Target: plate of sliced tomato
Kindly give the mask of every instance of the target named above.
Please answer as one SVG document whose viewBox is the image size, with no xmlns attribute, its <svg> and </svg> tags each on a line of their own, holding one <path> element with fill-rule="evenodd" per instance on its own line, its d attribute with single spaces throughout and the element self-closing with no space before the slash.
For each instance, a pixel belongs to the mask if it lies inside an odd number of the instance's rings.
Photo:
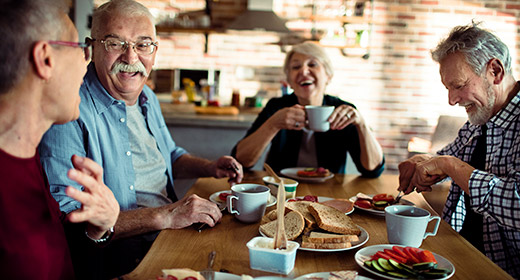
<svg viewBox="0 0 520 280">
<path fill-rule="evenodd" d="M 381 216 L 385 215 L 384 207 L 391 205 L 393 205 L 393 201 L 395 200 L 394 196 L 384 193 L 368 195 L 362 194 L 361 193 L 348 199 L 354 203 L 354 208 L 371 213 L 375 215 Z M 414 203 L 405 199 L 401 199 L 398 204 L 401 205 L 414 205 Z M 387 206 L 379 207 L 374 206 L 380 201 Z"/>
<path fill-rule="evenodd" d="M 360 249 L 355 255 L 355 260 L 358 265 L 369 272 L 386 279 L 409 279 L 426 278 L 442 280 L 450 278 L 455 272 L 455 268 L 451 262 L 445 258 L 428 250 L 412 247 L 388 244 L 370 246 Z M 371 267 L 371 264 L 375 261 L 382 264 L 381 266 Z"/>
</svg>

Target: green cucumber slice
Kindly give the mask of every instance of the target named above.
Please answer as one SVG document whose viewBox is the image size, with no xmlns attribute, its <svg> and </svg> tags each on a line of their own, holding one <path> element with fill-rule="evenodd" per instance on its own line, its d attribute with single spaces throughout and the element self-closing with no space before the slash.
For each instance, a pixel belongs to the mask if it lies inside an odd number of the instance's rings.
<svg viewBox="0 0 520 280">
<path fill-rule="evenodd" d="M 386 272 L 388 275 L 399 278 L 406 279 L 408 278 L 408 276 L 400 273 L 398 272 L 393 271 L 390 271 Z"/>
<path fill-rule="evenodd" d="M 386 270 L 381 267 L 378 262 L 379 261 L 373 260 L 372 261 L 372 268 L 376 271 L 382 273 L 386 273 Z"/>
<path fill-rule="evenodd" d="M 424 263 L 419 263 L 413 264 L 412 268 L 415 270 L 420 270 L 418 271 L 433 269 L 437 267 L 437 264 L 433 262 L 422 262 Z"/>
<path fill-rule="evenodd" d="M 380 259 L 377 259 L 377 263 L 386 271 L 393 271 L 394 269 L 390 264 L 387 259 L 382 258 L 378 258 Z"/>
</svg>

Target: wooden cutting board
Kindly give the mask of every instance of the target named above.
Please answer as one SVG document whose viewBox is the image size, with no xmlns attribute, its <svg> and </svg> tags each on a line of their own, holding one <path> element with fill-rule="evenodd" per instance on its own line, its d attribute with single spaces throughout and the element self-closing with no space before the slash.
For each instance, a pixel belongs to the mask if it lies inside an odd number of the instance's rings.
<svg viewBox="0 0 520 280">
<path fill-rule="evenodd" d="M 200 106 L 196 106 L 194 111 L 198 114 L 202 114 L 223 115 L 238 115 L 239 113 L 239 109 L 233 106 L 218 107 L 214 106 L 210 106 L 204 107 Z"/>
</svg>

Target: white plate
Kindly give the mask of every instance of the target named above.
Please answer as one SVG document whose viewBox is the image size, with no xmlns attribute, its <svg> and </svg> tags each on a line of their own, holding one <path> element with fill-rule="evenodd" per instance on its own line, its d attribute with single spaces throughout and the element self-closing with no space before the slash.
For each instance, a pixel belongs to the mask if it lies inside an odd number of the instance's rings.
<svg viewBox="0 0 520 280">
<path fill-rule="evenodd" d="M 325 201 L 334 200 L 334 198 L 318 196 L 318 202 L 323 202 Z M 347 215 L 351 214 L 354 210 L 354 208 L 352 208 L 352 210 L 348 212 L 344 213 Z M 294 198 L 298 199 L 302 199 L 305 197 L 303 196 L 298 196 Z M 285 200 L 288 201 L 292 199 L 290 199 Z"/>
<path fill-rule="evenodd" d="M 317 272 L 315 273 L 311 273 L 300 276 L 294 279 L 295 280 L 306 280 L 309 278 L 322 278 L 322 280 L 328 280 L 329 275 L 330 277 L 330 272 Z M 371 280 L 373 279 L 364 276 L 358 275 L 355 278 L 355 280 Z"/>
<path fill-rule="evenodd" d="M 332 249 L 319 249 L 305 248 L 299 247 L 298 250 L 306 251 L 323 252 L 334 252 L 350 250 L 355 249 L 363 245 L 368 241 L 369 237 L 369 236 L 368 232 L 364 229 L 362 227 L 358 226 L 358 227 L 361 231 L 361 233 L 359 237 L 359 241 L 355 242 L 352 242 L 352 246 L 348 248 Z M 261 236 L 268 237 L 263 233 L 261 232 L 259 227 L 259 232 Z M 300 244 L 301 246 L 301 242 L 299 242 Z"/>
<path fill-rule="evenodd" d="M 283 169 L 279 172 L 283 175 L 297 180 L 303 182 L 323 182 L 335 176 L 334 175 L 332 172 L 329 176 L 323 177 L 302 177 L 297 175 L 298 170 L 303 170 L 309 167 L 296 167 L 294 168 L 289 168 Z"/>
<path fill-rule="evenodd" d="M 375 245 L 364 248 L 359 250 L 355 255 L 355 260 L 357 264 L 365 270 L 371 273 L 386 279 L 396 280 L 400 280 L 402 278 L 397 278 L 393 277 L 380 273 L 374 271 L 364 266 L 364 261 L 369 260 L 376 252 L 381 251 L 385 249 L 390 249 L 396 245 L 388 244 L 384 244 L 380 245 Z M 436 259 L 438 263 L 438 268 L 447 269 L 451 271 L 451 272 L 447 277 L 435 279 L 438 280 L 447 279 L 454 275 L 455 271 L 455 268 L 451 262 L 445 258 L 437 254 L 432 252 Z"/>
<path fill-rule="evenodd" d="M 219 197 L 219 194 L 222 193 L 230 193 L 231 195 L 232 191 L 230 190 L 224 190 L 226 191 L 222 191 L 216 192 L 211 195 L 210 194 L 209 200 L 215 203 L 220 204 L 226 204 L 226 201 L 222 201 Z M 267 204 L 267 208 L 276 204 L 276 196 L 275 198 L 272 194 Z"/>
<path fill-rule="evenodd" d="M 215 272 L 215 276 L 214 280 L 241 280 L 242 278 L 241 276 L 233 274 L 220 272 Z"/>
<path fill-rule="evenodd" d="M 385 212 L 384 210 L 368 209 L 360 207 L 354 204 L 354 208 L 371 213 L 375 215 L 381 216 L 385 216 Z M 414 203 L 410 201 L 405 199 L 401 199 L 398 204 L 401 205 L 415 205 Z M 348 199 L 353 203 L 357 200 L 357 196 L 354 196 Z M 375 195 L 368 195 L 369 197 L 373 197 Z"/>
</svg>

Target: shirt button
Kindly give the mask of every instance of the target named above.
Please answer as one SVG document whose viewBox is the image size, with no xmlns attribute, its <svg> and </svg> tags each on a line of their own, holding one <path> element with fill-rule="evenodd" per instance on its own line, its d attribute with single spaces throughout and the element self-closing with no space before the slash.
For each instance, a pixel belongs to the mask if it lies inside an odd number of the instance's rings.
<svg viewBox="0 0 520 280">
<path fill-rule="evenodd" d="M 120 118 L 120 120 L 119 118 L 120 122 L 124 123 L 125 122 L 125 118 Z"/>
<path fill-rule="evenodd" d="M 128 150 L 126 153 L 127 156 L 130 156 L 131 154 L 130 150 L 129 152 Z"/>
<path fill-rule="evenodd" d="M 134 190 L 134 186 L 132 184 L 129 188 L 130 190 Z"/>
</svg>

